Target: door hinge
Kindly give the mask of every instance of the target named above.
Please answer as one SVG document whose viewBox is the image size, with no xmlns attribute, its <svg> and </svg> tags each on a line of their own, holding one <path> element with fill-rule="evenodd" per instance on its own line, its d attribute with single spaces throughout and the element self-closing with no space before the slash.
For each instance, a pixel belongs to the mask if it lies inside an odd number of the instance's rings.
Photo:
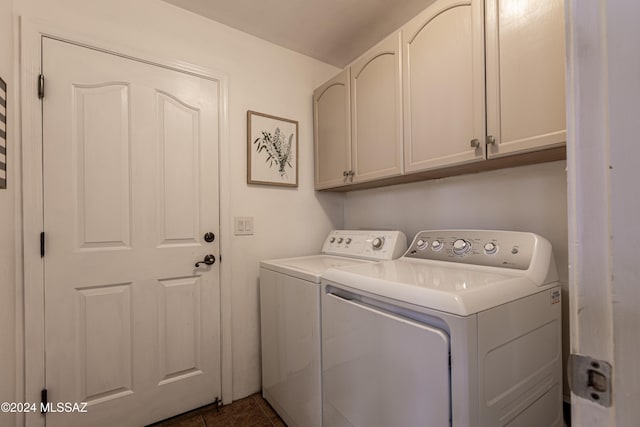
<svg viewBox="0 0 640 427">
<path fill-rule="evenodd" d="M 46 388 L 45 388 L 41 390 L 41 399 L 40 410 L 41 414 L 46 414 L 48 411 L 49 406 L 48 403 L 48 392 Z"/>
<path fill-rule="evenodd" d="M 612 370 L 611 364 L 605 361 L 597 360 L 587 356 L 576 354 L 571 354 L 568 361 L 569 382 L 570 388 L 575 395 L 599 404 L 605 407 L 611 407 L 612 389 L 611 391 L 612 380 L 611 376 Z"/>
<path fill-rule="evenodd" d="M 41 258 L 45 256 L 45 232 L 41 232 L 40 235 L 40 252 Z"/>
<path fill-rule="evenodd" d="M 45 94 L 45 79 L 43 74 L 40 74 L 38 77 L 38 97 L 39 99 L 43 99 Z"/>
</svg>

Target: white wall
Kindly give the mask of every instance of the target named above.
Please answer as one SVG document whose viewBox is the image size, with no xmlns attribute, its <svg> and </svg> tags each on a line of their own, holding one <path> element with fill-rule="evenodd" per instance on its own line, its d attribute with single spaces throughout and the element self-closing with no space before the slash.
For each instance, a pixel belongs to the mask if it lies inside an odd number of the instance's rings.
<svg viewBox="0 0 640 427">
<path fill-rule="evenodd" d="M 0 76 L 7 82 L 8 88 L 8 144 L 8 189 L 0 191 L 0 402 L 15 401 L 16 360 L 15 331 L 15 263 L 14 216 L 16 183 L 14 178 L 15 164 L 14 133 L 13 122 L 14 107 L 11 103 L 14 92 L 13 71 L 13 39 L 12 0 L 0 0 Z M 0 425 L 13 425 L 13 415 L 0 412 Z"/>
<path fill-rule="evenodd" d="M 345 200 L 345 228 L 385 228 L 402 230 L 410 240 L 418 231 L 429 229 L 462 228 L 497 229 L 535 232 L 547 238 L 552 244 L 560 280 L 563 286 L 563 352 L 567 357 L 569 347 L 568 301 L 567 182 L 564 161 L 556 162 L 468 175 L 362 191 L 348 193 Z M 569 390 L 565 387 L 566 396 Z"/>
<path fill-rule="evenodd" d="M 259 260 L 288 255 L 313 253 L 319 251 L 319 244 L 331 228 L 342 227 L 342 195 L 330 194 L 316 195 L 313 189 L 312 124 L 312 107 L 311 98 L 313 89 L 338 71 L 333 67 L 250 36 L 157 0 L 114 0 L 99 2 L 80 0 L 15 0 L 14 5 L 16 14 L 35 20 L 52 23 L 64 29 L 161 57 L 178 59 L 224 72 L 229 76 L 229 121 L 231 216 L 255 216 L 255 235 L 232 238 L 232 254 L 223 254 L 225 262 L 232 262 L 233 384 L 233 399 L 240 398 L 260 389 L 259 315 L 258 292 Z M 285 189 L 246 185 L 246 113 L 248 109 L 299 120 L 299 154 L 300 180 L 298 189 Z M 0 38 L 4 37 L 4 25 L 0 31 Z M 5 341 L 1 340 L 0 348 L 5 349 Z M 11 212 L 11 201 L 5 204 Z M 0 265 L 4 268 L 4 256 Z"/>
</svg>

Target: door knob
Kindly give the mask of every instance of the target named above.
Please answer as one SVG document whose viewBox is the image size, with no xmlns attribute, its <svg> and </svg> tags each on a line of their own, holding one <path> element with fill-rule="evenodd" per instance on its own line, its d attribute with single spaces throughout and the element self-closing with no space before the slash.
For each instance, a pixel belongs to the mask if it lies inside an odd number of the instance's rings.
<svg viewBox="0 0 640 427">
<path fill-rule="evenodd" d="M 215 257 L 213 254 L 209 254 L 205 256 L 203 261 L 198 261 L 200 262 L 195 263 L 195 267 L 199 267 L 200 264 L 213 265 L 215 262 Z"/>
</svg>

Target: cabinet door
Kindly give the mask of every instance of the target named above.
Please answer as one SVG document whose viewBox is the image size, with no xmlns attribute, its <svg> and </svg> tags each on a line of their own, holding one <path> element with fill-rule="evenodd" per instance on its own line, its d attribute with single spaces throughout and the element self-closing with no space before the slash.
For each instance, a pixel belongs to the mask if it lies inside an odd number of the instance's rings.
<svg viewBox="0 0 640 427">
<path fill-rule="evenodd" d="M 351 67 L 352 149 L 354 178 L 352 182 L 360 182 L 385 177 L 400 175 L 402 171 L 402 121 L 400 55 L 400 33 L 398 32 L 385 39 L 355 62 Z"/>
<path fill-rule="evenodd" d="M 487 117 L 488 135 L 495 138 L 495 143 L 489 146 L 488 157 L 497 157 L 517 152 L 523 152 L 563 145 L 566 140 L 565 105 L 565 57 L 563 0 L 486 0 L 487 80 Z"/>
<path fill-rule="evenodd" d="M 485 140 L 484 55 L 483 16 L 482 0 L 439 0 L 403 27 L 403 64 L 405 163 L 405 172 L 426 170 L 476 161 L 484 159 Z"/>
<path fill-rule="evenodd" d="M 315 189 L 329 188 L 344 185 L 347 181 L 346 173 L 351 169 L 351 157 L 350 152 L 351 142 L 350 115 L 350 87 L 349 68 L 345 70 L 315 90 L 313 95 L 314 113 L 315 178 Z"/>
</svg>

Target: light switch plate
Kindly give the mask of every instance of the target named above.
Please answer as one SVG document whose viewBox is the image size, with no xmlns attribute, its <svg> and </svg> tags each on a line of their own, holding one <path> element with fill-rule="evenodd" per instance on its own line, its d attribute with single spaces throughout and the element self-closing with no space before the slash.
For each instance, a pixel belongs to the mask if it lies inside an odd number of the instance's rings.
<svg viewBox="0 0 640 427">
<path fill-rule="evenodd" d="M 254 217 L 235 217 L 235 224 L 234 228 L 235 232 L 235 235 L 254 235 Z"/>
</svg>

